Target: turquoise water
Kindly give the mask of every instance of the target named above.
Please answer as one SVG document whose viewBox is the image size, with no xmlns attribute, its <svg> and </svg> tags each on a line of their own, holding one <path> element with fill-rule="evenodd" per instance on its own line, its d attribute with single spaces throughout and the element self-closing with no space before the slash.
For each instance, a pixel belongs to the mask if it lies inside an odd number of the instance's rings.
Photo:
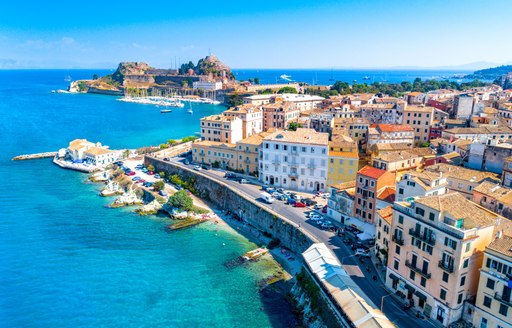
<svg viewBox="0 0 512 328">
<path fill-rule="evenodd" d="M 196 228 L 172 233 L 165 232 L 166 219 L 157 217 L 140 217 L 125 209 L 109 209 L 104 206 L 111 200 L 96 196 L 100 186 L 84 183 L 86 175 L 57 168 L 47 159 L 12 163 L 9 158 L 18 154 L 54 150 L 65 146 L 72 138 L 86 138 L 116 147 L 129 147 L 157 144 L 166 139 L 183 137 L 197 131 L 199 117 L 223 110 L 221 106 L 195 105 L 193 117 L 184 111 L 161 115 L 155 107 L 120 102 L 109 96 L 53 94 L 49 90 L 65 87 L 64 77 L 68 71 L 0 71 L 0 134 L 1 138 L 0 171 L 4 187 L 0 197 L 0 327 L 265 327 L 285 325 L 276 323 L 259 292 L 257 284 L 270 270 L 268 264 L 260 263 L 228 270 L 223 263 L 253 248 L 253 244 L 226 228 L 207 223 Z M 86 78 L 102 71 L 70 71 L 73 79 Z"/>
</svg>

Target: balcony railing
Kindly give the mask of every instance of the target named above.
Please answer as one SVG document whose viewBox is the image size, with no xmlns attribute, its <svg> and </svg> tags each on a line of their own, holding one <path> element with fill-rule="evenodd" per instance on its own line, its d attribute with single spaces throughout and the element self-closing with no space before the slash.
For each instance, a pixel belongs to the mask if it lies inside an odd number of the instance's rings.
<svg viewBox="0 0 512 328">
<path fill-rule="evenodd" d="M 494 296 L 494 300 L 495 299 L 502 303 L 511 307 L 512 307 L 512 300 L 509 298 L 507 301 L 505 298 L 504 300 L 502 295 L 498 294 L 498 292 L 496 292 Z"/>
<path fill-rule="evenodd" d="M 431 273 L 426 272 L 419 268 L 418 268 L 412 264 L 409 260 L 406 260 L 406 261 L 405 265 L 415 272 L 419 274 L 427 279 L 430 279 L 431 277 Z"/>
<path fill-rule="evenodd" d="M 291 177 L 298 177 L 298 172 L 294 172 L 292 171 L 287 174 Z"/>
<path fill-rule="evenodd" d="M 440 262 L 439 260 L 438 266 L 445 271 L 449 273 L 453 273 L 454 272 L 454 268 L 453 264 L 451 265 L 450 265 L 446 263 L 441 260 Z"/>
<path fill-rule="evenodd" d="M 393 242 L 397 243 L 399 245 L 403 246 L 404 244 L 404 239 L 402 238 L 399 239 L 398 236 L 394 236 L 396 235 L 392 236 L 392 238 Z"/>
<path fill-rule="evenodd" d="M 413 228 L 412 227 L 409 231 L 409 234 L 414 237 L 421 240 L 426 243 L 432 246 L 436 245 L 435 244 L 435 239 L 430 236 L 430 237 L 427 236 L 420 233 L 422 232 L 418 231 L 417 231 Z"/>
</svg>

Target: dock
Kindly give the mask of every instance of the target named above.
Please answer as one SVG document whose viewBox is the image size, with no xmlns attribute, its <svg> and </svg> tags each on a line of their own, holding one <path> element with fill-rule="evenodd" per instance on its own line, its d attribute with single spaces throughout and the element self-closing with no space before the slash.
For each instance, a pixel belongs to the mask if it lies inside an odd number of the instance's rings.
<svg viewBox="0 0 512 328">
<path fill-rule="evenodd" d="M 44 153 L 29 154 L 21 155 L 13 157 L 12 160 L 15 161 L 28 160 L 46 158 L 52 158 L 56 156 L 57 154 L 57 152 L 42 152 Z"/>
</svg>

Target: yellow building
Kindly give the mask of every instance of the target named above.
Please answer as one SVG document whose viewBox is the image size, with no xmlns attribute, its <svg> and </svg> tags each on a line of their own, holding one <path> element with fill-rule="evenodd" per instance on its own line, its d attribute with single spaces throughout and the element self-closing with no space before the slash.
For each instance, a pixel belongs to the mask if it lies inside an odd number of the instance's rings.
<svg viewBox="0 0 512 328">
<path fill-rule="evenodd" d="M 329 143 L 328 154 L 328 162 L 327 185 L 329 186 L 336 185 L 341 183 L 355 180 L 358 169 L 358 163 L 359 159 L 358 152 L 358 147 L 354 140 L 348 136 L 342 135 L 337 135 L 332 137 L 332 139 Z"/>
<path fill-rule="evenodd" d="M 475 309 L 473 317 L 473 325 L 476 327 L 493 327 L 512 328 L 512 251 L 512 237 L 504 235 L 494 240 L 485 250 L 483 264 L 480 270 L 480 276 L 477 294 L 475 304 Z"/>
<path fill-rule="evenodd" d="M 240 141 L 236 144 L 237 150 L 238 161 L 237 170 L 242 171 L 246 174 L 250 174 L 257 175 L 259 163 L 259 150 L 261 146 L 263 138 L 271 134 L 274 130 L 272 129 L 271 131 L 263 132 L 253 135 L 247 138 Z"/>
</svg>

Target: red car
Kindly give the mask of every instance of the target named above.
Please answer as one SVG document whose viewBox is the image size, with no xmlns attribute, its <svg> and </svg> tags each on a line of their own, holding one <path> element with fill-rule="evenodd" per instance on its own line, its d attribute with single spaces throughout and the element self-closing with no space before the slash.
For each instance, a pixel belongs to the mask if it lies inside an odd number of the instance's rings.
<svg viewBox="0 0 512 328">
<path fill-rule="evenodd" d="M 322 210 L 322 213 L 327 213 L 327 205 L 325 205 Z"/>
<path fill-rule="evenodd" d="M 132 176 L 136 175 L 136 172 L 132 171 L 128 173 L 128 176 Z"/>
<path fill-rule="evenodd" d="M 304 203 L 300 202 L 295 202 L 294 206 L 297 207 L 306 207 L 306 205 Z"/>
<path fill-rule="evenodd" d="M 152 171 L 148 171 L 147 174 L 150 175 L 154 175 L 154 172 Z"/>
</svg>

